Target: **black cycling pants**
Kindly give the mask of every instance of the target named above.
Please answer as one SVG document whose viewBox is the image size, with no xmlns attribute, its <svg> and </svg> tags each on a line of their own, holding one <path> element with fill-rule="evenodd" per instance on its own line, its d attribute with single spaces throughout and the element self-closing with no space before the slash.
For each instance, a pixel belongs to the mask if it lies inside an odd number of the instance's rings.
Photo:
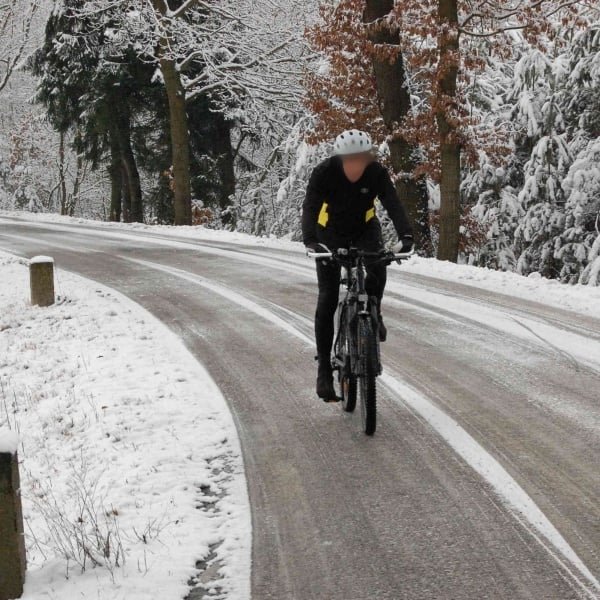
<svg viewBox="0 0 600 600">
<path fill-rule="evenodd" d="M 315 318 L 315 331 L 317 354 L 327 360 L 332 350 L 334 331 L 334 315 L 339 301 L 341 269 L 340 265 L 332 261 L 318 260 L 316 265 L 319 292 Z M 353 246 L 370 251 L 379 251 L 383 246 L 379 224 L 374 222 L 356 241 L 349 240 L 349 243 L 341 244 L 339 239 L 333 246 L 331 240 L 322 242 L 327 244 L 330 249 Z M 380 306 L 386 283 L 387 267 L 382 262 L 372 265 L 366 265 L 366 271 L 367 275 L 365 283 L 366 291 L 369 296 L 376 296 Z"/>
</svg>

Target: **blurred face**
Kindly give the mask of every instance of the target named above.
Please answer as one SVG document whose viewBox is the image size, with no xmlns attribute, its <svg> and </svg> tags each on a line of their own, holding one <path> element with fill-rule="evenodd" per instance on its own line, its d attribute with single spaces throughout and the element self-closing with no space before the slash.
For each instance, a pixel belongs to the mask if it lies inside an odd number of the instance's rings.
<svg viewBox="0 0 600 600">
<path fill-rule="evenodd" d="M 343 170 L 348 180 L 354 183 L 360 179 L 368 165 L 373 161 L 373 156 L 367 152 L 365 153 L 354 154 L 343 156 L 341 157 L 342 161 Z"/>
</svg>

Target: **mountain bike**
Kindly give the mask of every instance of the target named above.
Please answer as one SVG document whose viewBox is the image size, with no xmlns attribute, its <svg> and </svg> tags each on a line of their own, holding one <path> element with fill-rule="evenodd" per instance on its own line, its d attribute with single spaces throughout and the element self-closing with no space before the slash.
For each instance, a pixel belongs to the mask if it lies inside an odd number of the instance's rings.
<svg viewBox="0 0 600 600">
<path fill-rule="evenodd" d="M 378 309 L 376 297 L 369 297 L 365 289 L 366 265 L 381 262 L 388 265 L 395 261 L 399 262 L 412 256 L 414 251 L 399 254 L 384 250 L 377 252 L 367 251 L 353 247 L 339 249 L 332 252 L 309 252 L 308 255 L 316 260 L 333 260 L 340 264 L 342 270 L 341 285 L 345 287 L 345 297 L 340 301 L 336 314 L 336 330 L 332 354 L 332 367 L 336 371 L 340 390 L 341 404 L 344 411 L 353 412 L 356 406 L 358 393 L 360 391 L 362 428 L 366 435 L 374 435 L 376 428 L 376 409 L 377 399 L 376 380 L 382 371 L 380 351 Z"/>
</svg>

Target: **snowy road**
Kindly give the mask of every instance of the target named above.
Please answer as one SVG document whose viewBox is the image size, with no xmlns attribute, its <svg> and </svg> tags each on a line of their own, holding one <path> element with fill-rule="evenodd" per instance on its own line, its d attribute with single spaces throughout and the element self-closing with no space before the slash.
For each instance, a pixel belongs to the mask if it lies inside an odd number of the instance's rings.
<svg viewBox="0 0 600 600">
<path fill-rule="evenodd" d="M 311 320 L 316 294 L 313 265 L 295 252 L 213 242 L 196 242 L 108 228 L 35 223 L 1 218 L 0 248 L 25 256 L 50 254 L 59 266 L 116 288 L 144 306 L 180 335 L 195 356 L 206 366 L 231 406 L 242 442 L 253 514 L 253 599 L 335 599 L 541 599 L 600 598 L 600 356 L 600 320 L 451 282 L 392 270 L 385 308 L 390 341 L 384 347 L 385 377 L 381 385 L 378 433 L 371 439 L 361 434 L 357 419 L 315 399 Z"/>
</svg>

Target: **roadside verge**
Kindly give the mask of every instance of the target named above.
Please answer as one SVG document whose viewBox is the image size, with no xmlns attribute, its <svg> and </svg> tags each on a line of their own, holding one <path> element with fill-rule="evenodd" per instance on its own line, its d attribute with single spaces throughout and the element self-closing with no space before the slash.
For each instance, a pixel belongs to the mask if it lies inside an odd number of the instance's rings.
<svg viewBox="0 0 600 600">
<path fill-rule="evenodd" d="M 101 599 L 184 598 L 199 579 L 194 598 L 202 598 L 204 589 L 213 598 L 248 598 L 250 594 L 250 511 L 240 446 L 232 416 L 217 386 L 176 335 L 147 311 L 118 292 L 90 280 L 59 270 L 56 275 L 57 303 L 49 308 L 31 307 L 28 301 L 28 271 L 24 260 L 0 252 L 0 426 L 18 432 L 28 563 L 25 600 L 76 597 Z"/>
</svg>

